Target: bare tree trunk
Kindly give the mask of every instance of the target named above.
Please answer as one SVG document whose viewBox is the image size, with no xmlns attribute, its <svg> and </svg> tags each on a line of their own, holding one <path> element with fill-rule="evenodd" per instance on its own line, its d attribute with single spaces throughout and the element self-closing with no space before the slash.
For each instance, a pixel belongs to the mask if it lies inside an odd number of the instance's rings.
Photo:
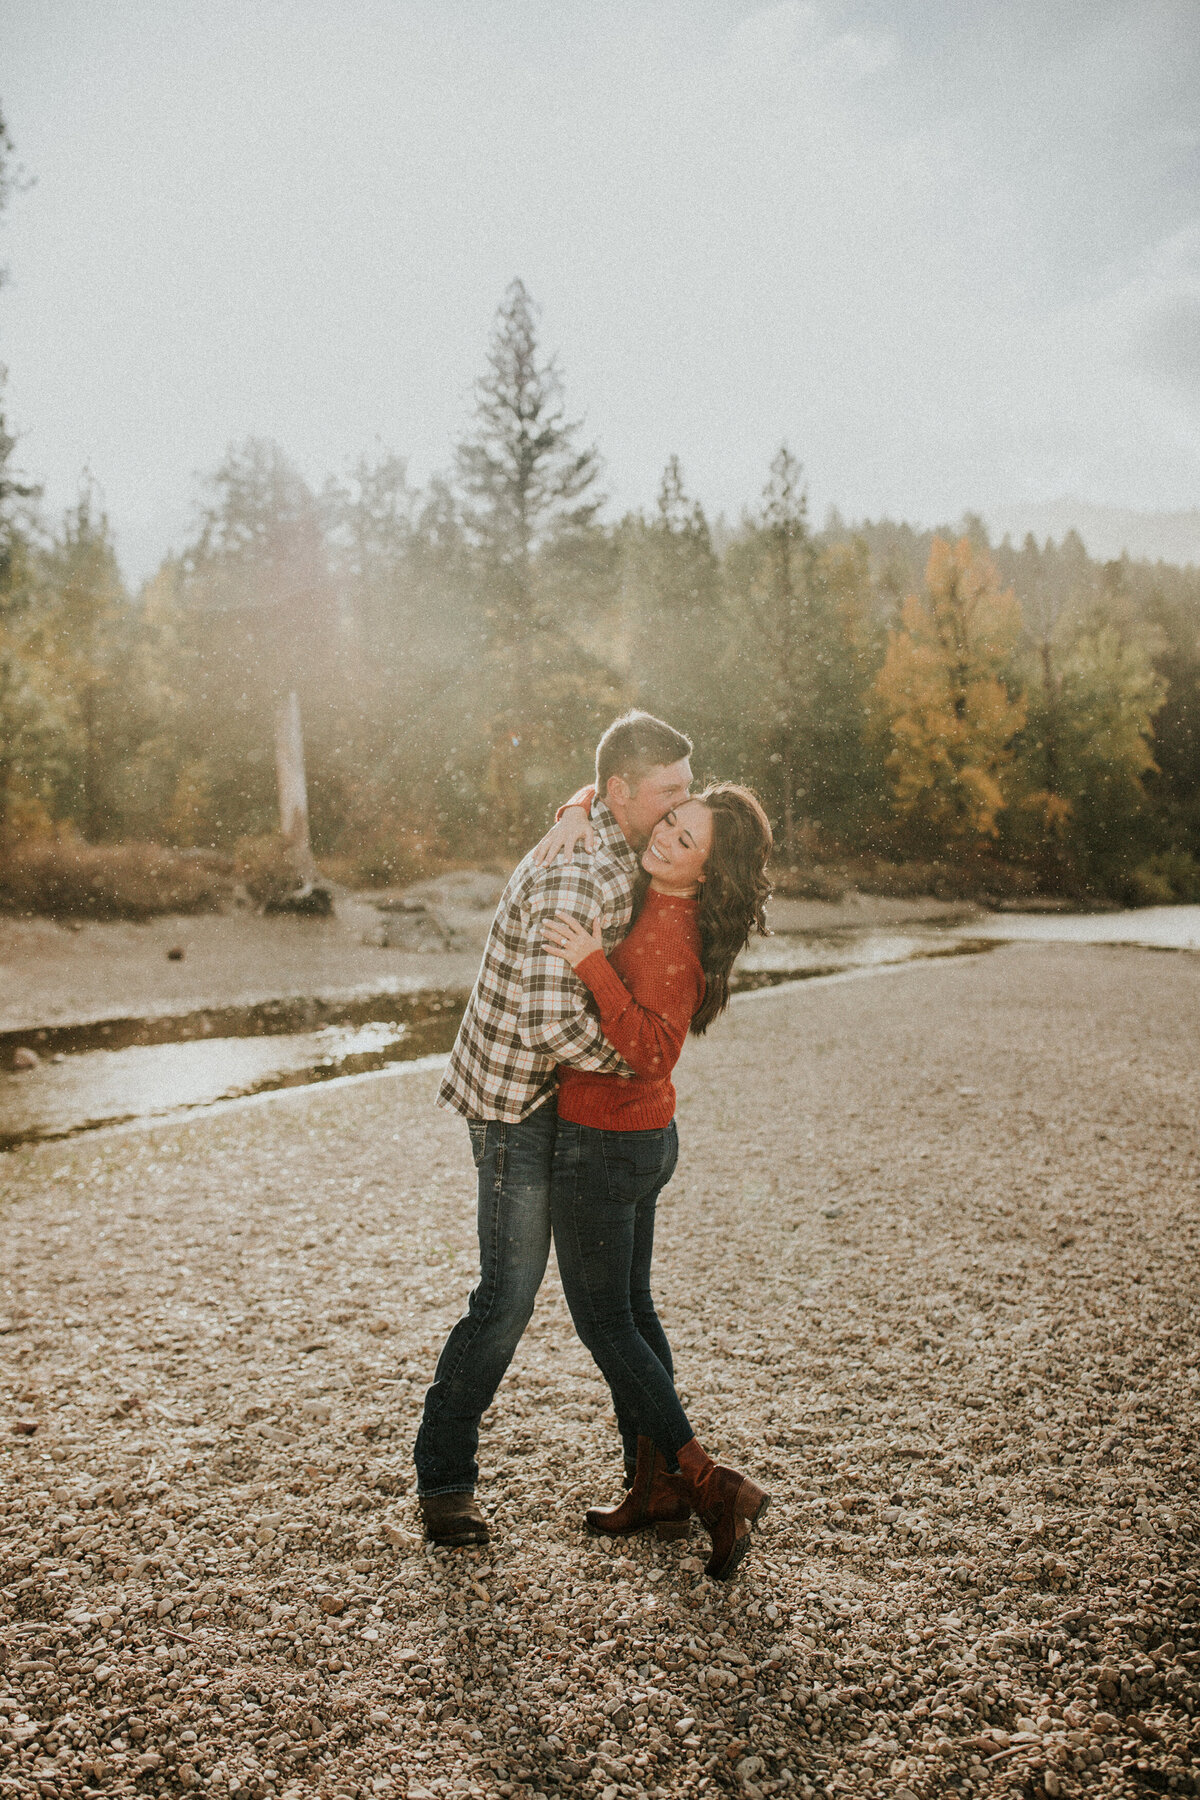
<svg viewBox="0 0 1200 1800">
<path fill-rule="evenodd" d="M 276 765 L 282 835 L 286 842 L 300 882 L 311 883 L 317 875 L 310 844 L 306 780 L 301 722 L 297 694 L 293 689 L 277 706 L 275 728 Z"/>
</svg>

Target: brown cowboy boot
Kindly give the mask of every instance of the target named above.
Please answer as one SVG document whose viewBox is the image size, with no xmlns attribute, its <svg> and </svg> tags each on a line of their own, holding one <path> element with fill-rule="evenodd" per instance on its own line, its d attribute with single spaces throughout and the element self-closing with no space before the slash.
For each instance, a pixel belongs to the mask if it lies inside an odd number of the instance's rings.
<svg viewBox="0 0 1200 1800">
<path fill-rule="evenodd" d="M 770 1497 L 754 1482 L 737 1471 L 714 1463 L 694 1438 L 679 1451 L 677 1458 L 690 1501 L 710 1536 L 713 1550 L 705 1573 L 717 1580 L 730 1580 L 750 1546 L 751 1527 L 765 1514 Z"/>
<path fill-rule="evenodd" d="M 592 1508 L 585 1515 L 589 1531 L 606 1536 L 621 1536 L 652 1528 L 661 1540 L 684 1537 L 688 1533 L 691 1509 L 681 1476 L 669 1474 L 663 1457 L 649 1438 L 639 1436 L 637 1462 L 627 1496 L 618 1506 L 606 1509 Z"/>
</svg>

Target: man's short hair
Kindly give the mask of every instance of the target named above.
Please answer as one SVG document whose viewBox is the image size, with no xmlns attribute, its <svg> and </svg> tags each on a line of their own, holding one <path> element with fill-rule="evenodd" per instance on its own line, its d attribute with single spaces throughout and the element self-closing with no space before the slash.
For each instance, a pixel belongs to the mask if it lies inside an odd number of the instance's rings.
<svg viewBox="0 0 1200 1800">
<path fill-rule="evenodd" d="M 634 790 L 652 767 L 671 765 L 691 755 L 693 747 L 691 739 L 645 711 L 632 710 L 610 724 L 600 739 L 596 754 L 596 786 L 599 797 L 604 798 L 610 777 L 619 776 Z"/>
</svg>

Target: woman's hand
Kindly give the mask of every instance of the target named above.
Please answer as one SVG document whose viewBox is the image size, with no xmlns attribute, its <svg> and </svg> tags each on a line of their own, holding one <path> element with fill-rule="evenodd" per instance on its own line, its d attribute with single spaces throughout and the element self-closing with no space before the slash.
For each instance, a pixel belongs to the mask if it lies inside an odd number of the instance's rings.
<svg viewBox="0 0 1200 1800">
<path fill-rule="evenodd" d="M 598 915 L 589 934 L 570 913 L 560 911 L 554 918 L 546 920 L 543 925 L 543 940 L 550 952 L 565 959 L 573 969 L 597 950 L 603 950 L 600 919 Z"/>
<path fill-rule="evenodd" d="M 595 846 L 595 831 L 587 811 L 581 806 L 570 806 L 565 809 L 561 820 L 555 823 L 534 848 L 532 855 L 534 866 L 540 868 L 549 867 L 561 853 L 565 861 L 569 861 L 577 845 L 581 843 L 586 852 L 591 852 Z"/>
</svg>

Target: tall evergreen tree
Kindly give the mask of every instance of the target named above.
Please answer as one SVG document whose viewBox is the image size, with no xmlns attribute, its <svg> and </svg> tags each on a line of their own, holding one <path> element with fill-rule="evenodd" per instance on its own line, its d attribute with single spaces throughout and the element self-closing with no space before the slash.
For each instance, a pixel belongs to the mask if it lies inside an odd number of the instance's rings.
<svg viewBox="0 0 1200 1800">
<path fill-rule="evenodd" d="M 818 553 L 814 580 L 812 700 L 806 746 L 806 807 L 818 824 L 842 838 L 853 838 L 878 816 L 885 802 L 886 780 L 876 736 L 867 730 L 871 686 L 884 654 L 884 632 L 875 614 L 866 546 L 856 537 L 847 542 L 823 544 Z"/>
<path fill-rule="evenodd" d="M 1190 585 L 1180 573 L 1158 567 L 1149 579 L 1145 618 L 1154 638 L 1153 660 L 1156 673 L 1165 686 L 1165 699 L 1154 725 L 1156 773 L 1149 776 L 1148 785 L 1163 816 L 1164 834 L 1169 848 L 1200 861 L 1200 577 L 1194 575 Z"/>
<path fill-rule="evenodd" d="M 54 595 L 53 622 L 55 657 L 61 677 L 71 694 L 77 725 L 78 748 L 75 813 L 84 837 L 93 842 L 107 835 L 113 822 L 108 795 L 109 754 L 108 733 L 113 700 L 113 678 L 119 642 L 128 623 L 128 604 L 107 520 L 91 478 L 85 478 L 76 504 L 65 513 L 60 530 L 46 555 L 47 575 Z"/>
<path fill-rule="evenodd" d="M 3 546 L 0 558 L 0 856 L 7 852 L 33 818 L 45 823 L 52 815 L 56 794 L 66 774 L 70 756 L 70 699 L 55 663 L 51 627 L 51 596 L 34 542 L 11 507 L 12 489 L 0 519 Z M 0 456 L 0 478 L 5 460 Z"/>
<path fill-rule="evenodd" d="M 567 419 L 561 376 L 554 358 L 543 356 L 538 341 L 534 305 L 521 279 L 513 280 L 501 305 L 488 352 L 486 373 L 476 382 L 475 428 L 457 451 L 457 473 L 466 500 L 465 523 L 481 555 L 484 608 L 490 641 L 501 647 L 523 645 L 549 623 L 540 604 L 535 557 L 555 536 L 592 525 L 604 498 L 595 490 L 601 464 L 596 446 L 579 446 L 580 422 Z"/>
<path fill-rule="evenodd" d="M 1027 686 L 1028 724 L 1017 740 L 1012 786 L 1020 801 L 1006 824 L 1006 840 L 1020 850 L 1025 839 L 1024 820 L 1032 821 L 1041 836 L 1037 847 L 1048 882 L 1077 891 L 1123 881 L 1151 847 L 1146 832 L 1148 804 L 1144 778 L 1154 773 L 1154 719 L 1163 702 L 1167 686 L 1155 672 L 1146 642 L 1123 636 L 1112 624 L 1078 611 L 1060 614 L 1054 630 L 1036 644 L 1036 662 Z"/>
<path fill-rule="evenodd" d="M 679 725 L 696 739 L 700 755 L 709 758 L 714 754 L 713 733 L 722 705 L 722 673 L 730 659 L 731 647 L 724 614 L 720 567 L 702 505 L 687 495 L 679 458 L 673 455 L 665 466 L 653 516 L 630 518 L 621 529 L 627 674 L 640 706 Z"/>
<path fill-rule="evenodd" d="M 346 482 L 328 482 L 321 499 L 333 577 L 343 620 L 358 651 L 371 666 L 392 670 L 410 648 L 416 620 L 412 617 L 406 576 L 419 496 L 408 484 L 406 463 L 401 457 L 386 452 L 375 457 L 360 456 Z"/>
<path fill-rule="evenodd" d="M 538 342 L 534 306 L 521 280 L 515 280 L 504 296 L 489 349 L 487 370 L 476 385 L 475 428 L 456 453 L 458 480 L 465 497 L 464 522 L 472 552 L 486 658 L 474 677 L 489 695 L 487 793 L 493 825 L 514 845 L 545 812 L 575 733 L 591 730 L 620 698 L 605 657 L 587 646 L 587 632 L 579 630 L 579 593 L 603 584 L 603 570 L 598 568 L 599 455 L 595 447 L 579 445 L 580 424 L 565 413 L 561 375 L 553 358 L 544 357 Z"/>
<path fill-rule="evenodd" d="M 751 641 L 752 653 L 746 662 L 758 694 L 749 698 L 768 760 L 769 784 L 782 825 L 781 850 L 790 861 L 797 857 L 798 802 L 804 798 L 805 732 L 812 713 L 814 617 L 817 553 L 810 529 L 802 465 L 784 443 L 772 460 L 759 516 L 728 558 L 739 627 Z"/>
</svg>

